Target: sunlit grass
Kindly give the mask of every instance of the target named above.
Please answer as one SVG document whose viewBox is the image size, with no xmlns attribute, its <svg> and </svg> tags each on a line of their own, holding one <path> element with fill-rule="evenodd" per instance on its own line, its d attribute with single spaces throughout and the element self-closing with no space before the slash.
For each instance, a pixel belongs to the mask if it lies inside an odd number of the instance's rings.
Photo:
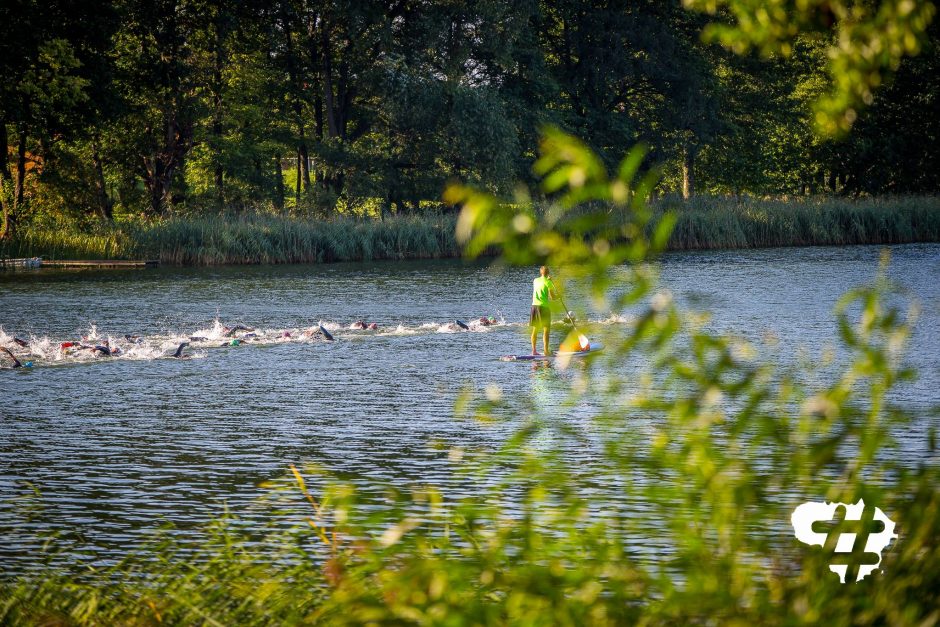
<svg viewBox="0 0 940 627">
<path fill-rule="evenodd" d="M 10 257 L 40 256 L 50 259 L 156 259 L 170 265 L 191 265 L 309 263 L 390 259 L 421 259 L 459 256 L 460 250 L 453 237 L 455 220 L 454 216 L 391 217 L 381 221 L 347 219 L 317 220 L 257 215 L 240 217 L 212 217 L 178 218 L 150 224 L 140 223 L 105 225 L 86 233 L 68 229 L 34 228 L 26 230 L 14 241 L 3 245 L 0 254 Z"/>
<path fill-rule="evenodd" d="M 909 196 L 853 200 L 829 198 L 784 201 L 751 199 L 737 200 L 701 197 L 688 201 L 660 201 L 655 208 L 674 210 L 678 218 L 670 243 L 672 249 L 744 248 L 784 246 L 872 244 L 892 244 L 929 241 L 940 241 L 940 198 L 933 196 Z"/>
<path fill-rule="evenodd" d="M 456 216 L 434 212 L 409 216 L 393 216 L 383 219 L 343 217 L 329 220 L 255 214 L 227 217 L 181 217 L 150 223 L 135 221 L 98 225 L 84 232 L 69 226 L 37 226 L 22 229 L 15 240 L 0 244 L 0 255 L 13 258 L 39 256 L 49 259 L 157 259 L 169 265 L 272 264 L 460 257 L 461 249 L 455 238 Z M 672 250 L 822 245 L 885 244 L 940 241 L 940 198 L 933 195 L 852 200 L 836 198 L 789 200 L 736 199 L 701 197 L 688 201 L 663 199 L 653 204 L 653 210 L 674 212 L 678 220 L 667 247 Z"/>
</svg>

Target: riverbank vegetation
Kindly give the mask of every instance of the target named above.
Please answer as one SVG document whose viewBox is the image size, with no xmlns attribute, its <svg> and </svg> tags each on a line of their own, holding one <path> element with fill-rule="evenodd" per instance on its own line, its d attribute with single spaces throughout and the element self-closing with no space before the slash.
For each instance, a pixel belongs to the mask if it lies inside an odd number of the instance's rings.
<svg viewBox="0 0 940 627">
<path fill-rule="evenodd" d="M 881 0 L 889 9 L 869 15 L 864 7 L 826 9 L 827 20 L 800 19 L 731 1 L 719 17 L 703 15 L 676 2 L 629 3 L 619 7 L 547 2 L 437 3 L 281 0 L 272 4 L 223 0 L 153 2 L 133 0 L 108 3 L 46 3 L 40 12 L 28 1 L 7 2 L 2 15 L 5 33 L 0 50 L 0 238 L 13 239 L 18 232 L 61 227 L 76 232 L 93 217 L 118 223 L 265 212 L 328 220 L 368 213 L 383 215 L 433 213 L 449 180 L 468 181 L 508 199 L 519 181 L 532 184 L 531 160 L 541 128 L 554 125 L 585 139 L 610 168 L 630 146 L 645 142 L 663 175 L 656 188 L 659 194 L 755 195 L 765 197 L 865 196 L 938 193 L 940 55 L 933 3 Z M 690 8 L 712 10 L 716 3 L 686 0 Z M 761 44 L 745 26 L 761 23 Z M 274 256 L 289 257 L 296 251 L 279 247 Z M 154 228 L 165 235 L 184 223 Z M 803 32 L 786 40 L 797 24 Z"/>
<path fill-rule="evenodd" d="M 455 237 L 456 215 L 440 209 L 409 216 L 388 216 L 383 220 L 364 218 L 305 219 L 254 212 L 235 216 L 197 216 L 154 221 L 91 221 L 83 229 L 69 223 L 23 228 L 12 241 L 0 242 L 0 256 L 15 258 L 40 256 L 49 259 L 156 259 L 168 265 L 205 265 L 275 263 L 303 263 L 460 257 L 462 250 Z M 819 245 L 886 244 L 940 241 L 940 196 L 892 197 L 854 200 L 829 197 L 782 201 L 701 197 L 688 201 L 666 198 L 652 204 L 653 212 L 674 214 L 677 222 L 666 248 L 673 250 Z M 619 220 L 619 213 L 610 207 L 610 220 Z"/>
<path fill-rule="evenodd" d="M 634 310 L 634 322 L 601 338 L 606 347 L 595 362 L 570 374 L 567 404 L 591 403 L 594 417 L 543 420 L 535 403 L 520 429 L 497 452 L 444 447 L 458 474 L 475 487 L 456 498 L 423 483 L 404 490 L 371 482 L 344 483 L 321 468 L 290 468 L 255 509 L 270 523 L 222 516 L 197 541 L 169 530 L 125 560 L 106 568 L 74 566 L 69 557 L 84 554 L 80 532 L 48 541 L 46 565 L 0 584 L 0 623 L 21 625 L 204 624 L 672 625 L 705 623 L 866 625 L 931 623 L 940 599 L 940 470 L 930 409 L 916 415 L 892 402 L 892 391 L 916 375 L 904 367 L 903 351 L 915 319 L 883 276 L 847 294 L 838 305 L 840 361 L 823 356 L 784 366 L 741 338 L 711 334 L 700 316 L 689 316 L 658 286 L 650 265 L 663 252 L 676 216 L 650 210 L 642 200 L 652 183 L 598 170 L 585 161 L 590 151 L 571 138 L 555 134 L 543 158 L 549 180 L 571 181 L 570 172 L 591 173 L 557 187 L 559 203 L 544 213 L 526 204 L 506 205 L 472 187 L 454 186 L 446 195 L 462 207 L 458 242 L 470 252 L 496 249 L 506 263 L 547 264 L 584 283 L 604 310 Z M 897 523 L 896 537 L 882 554 L 833 553 L 834 545 L 812 546 L 794 539 L 793 509 L 806 501 L 854 504 L 863 500 L 867 513 L 877 507 Z M 504 392 L 494 383 L 466 390 L 454 416 L 485 430 Z M 606 198 L 626 186 L 638 191 L 631 202 L 621 194 L 615 222 L 605 204 L 578 202 Z M 18 516 L 41 513 L 41 492 L 24 495 Z M 592 462 L 572 466 L 565 455 L 573 446 L 593 451 Z M 848 564 L 845 585 L 829 566 L 841 558 Z M 595 225 L 592 244 L 583 242 L 585 224 Z M 876 563 L 875 572 L 859 578 L 858 566 Z M 876 527 L 851 527 L 851 533 L 879 533 Z M 640 364 L 642 369 L 624 371 L 624 363 Z"/>
</svg>

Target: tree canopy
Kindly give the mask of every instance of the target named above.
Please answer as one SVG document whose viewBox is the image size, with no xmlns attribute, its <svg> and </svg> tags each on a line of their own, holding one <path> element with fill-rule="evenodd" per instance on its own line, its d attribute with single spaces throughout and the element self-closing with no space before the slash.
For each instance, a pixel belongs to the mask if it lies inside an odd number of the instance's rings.
<svg viewBox="0 0 940 627">
<path fill-rule="evenodd" d="M 859 2 L 815 0 L 796 10 L 786 2 L 756 3 L 733 0 L 638 1 L 346 0 L 115 0 L 109 3 L 13 0 L 0 7 L 0 163 L 3 236 L 37 216 L 59 214 L 78 220 L 262 210 L 324 217 L 339 213 L 412 213 L 438 202 L 448 181 L 461 179 L 508 197 L 518 181 L 529 181 L 540 129 L 551 124 L 581 137 L 611 165 L 632 146 L 645 143 L 664 173 L 659 192 L 771 195 L 921 193 L 937 192 L 938 42 L 933 4 L 906 0 Z"/>
</svg>

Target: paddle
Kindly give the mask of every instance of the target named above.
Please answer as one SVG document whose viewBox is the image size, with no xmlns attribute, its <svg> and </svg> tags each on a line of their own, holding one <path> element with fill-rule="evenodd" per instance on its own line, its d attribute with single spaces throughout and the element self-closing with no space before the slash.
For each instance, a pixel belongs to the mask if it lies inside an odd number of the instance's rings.
<svg viewBox="0 0 940 627">
<path fill-rule="evenodd" d="M 567 314 L 569 310 L 559 291 L 558 298 L 566 312 L 568 318 L 571 323 L 573 328 L 578 333 L 579 347 L 586 350 L 585 347 L 590 347 L 590 341 L 578 328 L 573 317 Z"/>
</svg>

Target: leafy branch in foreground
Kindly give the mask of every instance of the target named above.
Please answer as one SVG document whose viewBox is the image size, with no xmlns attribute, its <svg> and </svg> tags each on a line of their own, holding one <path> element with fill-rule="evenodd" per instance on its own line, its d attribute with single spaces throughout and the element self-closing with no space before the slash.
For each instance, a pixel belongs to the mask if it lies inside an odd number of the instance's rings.
<svg viewBox="0 0 940 627">
<path fill-rule="evenodd" d="M 747 0 L 682 0 L 686 6 L 714 14 L 720 8 L 728 11 L 735 19 L 733 25 L 718 22 L 708 25 L 702 36 L 718 42 L 740 54 L 756 49 L 766 56 L 777 54 L 788 56 L 793 52 L 797 38 L 802 35 L 832 37 L 827 49 L 831 88 L 815 102 L 816 127 L 825 135 L 842 135 L 850 129 L 858 116 L 858 111 L 874 101 L 873 91 L 896 71 L 904 57 L 916 55 L 927 42 L 927 30 L 937 11 L 932 2 L 909 0 L 881 0 L 877 2 L 862 2 L 855 0 L 810 0 L 794 3 L 784 0 L 754 2 Z"/>
<path fill-rule="evenodd" d="M 789 355 L 770 357 L 740 338 L 707 332 L 703 316 L 680 311 L 668 292 L 657 289 L 654 259 L 669 235 L 670 217 L 658 218 L 641 202 L 652 178 L 639 178 L 643 153 L 634 151 L 612 177 L 581 143 L 559 132 L 548 132 L 538 167 L 553 206 L 540 213 L 524 202 L 509 206 L 465 186 L 450 189 L 449 199 L 463 203 L 460 236 L 473 254 L 496 247 L 506 263 L 548 262 L 586 285 L 599 304 L 635 315 L 626 333 L 605 337 L 609 350 L 582 369 L 570 368 L 558 377 L 571 384 L 567 405 L 598 407 L 592 417 L 544 415 L 535 402 L 526 424 L 495 453 L 474 455 L 465 468 L 470 496 L 454 499 L 430 486 L 416 486 L 408 493 L 378 485 L 353 485 L 295 469 L 274 494 L 303 497 L 269 504 L 273 519 L 297 524 L 286 530 L 217 521 L 205 543 L 187 551 L 176 542 L 159 543 L 105 572 L 38 572 L 0 586 L 0 622 L 22 624 L 204 623 L 443 624 L 667 624 L 733 622 L 744 624 L 930 624 L 940 600 L 940 500 L 932 417 L 912 415 L 893 403 L 893 391 L 913 375 L 903 364 L 903 349 L 913 322 L 884 278 L 848 294 L 837 311 L 842 353 L 839 362 L 807 367 L 788 365 Z M 898 524 L 899 539 L 887 550 L 878 573 L 846 586 L 827 568 L 831 556 L 795 541 L 789 523 L 792 510 L 805 501 L 829 499 L 854 504 L 860 497 L 886 511 Z M 499 415 L 500 394 L 492 393 L 476 405 L 481 416 Z M 572 446 L 591 462 L 571 464 Z M 616 203 L 617 215 L 594 200 Z"/>
</svg>

